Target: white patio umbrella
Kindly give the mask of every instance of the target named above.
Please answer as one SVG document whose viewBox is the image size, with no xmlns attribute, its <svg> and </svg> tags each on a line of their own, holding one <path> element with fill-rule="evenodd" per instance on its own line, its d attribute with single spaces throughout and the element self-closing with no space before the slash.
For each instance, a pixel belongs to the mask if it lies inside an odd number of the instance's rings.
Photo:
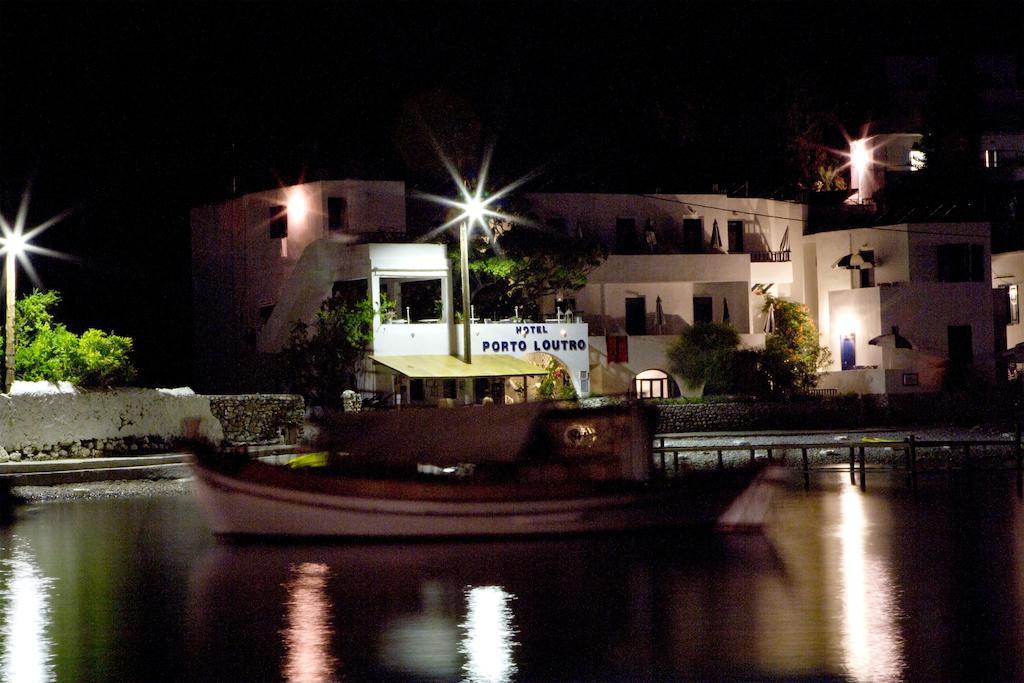
<svg viewBox="0 0 1024 683">
<path fill-rule="evenodd" d="M 900 334 L 898 326 L 892 326 L 891 333 L 877 336 L 869 340 L 867 344 L 883 347 L 909 349 L 913 349 L 913 346 L 909 339 Z"/>
</svg>

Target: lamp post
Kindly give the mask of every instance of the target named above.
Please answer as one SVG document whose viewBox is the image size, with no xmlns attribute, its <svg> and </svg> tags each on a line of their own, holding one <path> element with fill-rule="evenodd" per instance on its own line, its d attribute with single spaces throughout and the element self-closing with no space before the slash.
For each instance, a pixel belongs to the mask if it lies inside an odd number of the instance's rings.
<svg viewBox="0 0 1024 683">
<path fill-rule="evenodd" d="M 469 221 L 464 219 L 460 224 L 460 260 L 463 321 L 463 329 L 464 363 L 472 364 L 471 339 L 471 334 L 470 330 L 472 309 L 470 299 L 470 292 L 468 272 L 468 243 Z"/>
<path fill-rule="evenodd" d="M 16 257 L 22 253 L 24 245 L 20 235 L 12 232 L 0 239 L 1 250 L 4 255 L 4 274 L 6 285 L 5 312 L 5 332 L 4 337 L 5 343 L 4 362 L 5 366 L 4 393 L 10 393 L 14 379 L 15 331 L 15 270 Z"/>
<path fill-rule="evenodd" d="M 20 260 L 34 283 L 38 279 L 27 257 L 26 251 L 50 256 L 65 257 L 60 252 L 30 244 L 33 238 L 64 218 L 66 211 L 26 230 L 26 222 L 30 192 L 27 188 L 24 193 L 14 221 L 10 222 L 0 215 L 0 255 L 4 256 L 4 278 L 6 282 L 4 352 L 5 371 L 3 388 L 6 393 L 10 392 L 14 381 L 15 341 L 15 325 L 16 261 Z"/>
</svg>

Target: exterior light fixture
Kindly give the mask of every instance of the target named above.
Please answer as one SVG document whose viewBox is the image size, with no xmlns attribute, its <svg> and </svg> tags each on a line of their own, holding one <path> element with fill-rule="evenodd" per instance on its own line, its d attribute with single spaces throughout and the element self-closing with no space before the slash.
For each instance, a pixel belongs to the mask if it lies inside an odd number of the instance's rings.
<svg viewBox="0 0 1024 683">
<path fill-rule="evenodd" d="M 287 202 L 287 211 L 289 218 L 299 222 L 304 220 L 308 212 L 308 203 L 305 195 L 300 188 L 293 191 Z"/>
<path fill-rule="evenodd" d="M 0 214 L 0 253 L 4 258 L 4 278 L 6 282 L 5 312 L 4 355 L 5 374 L 3 387 L 5 392 L 9 393 L 14 381 L 15 337 L 16 262 L 20 262 L 34 282 L 38 280 L 28 258 L 29 252 L 53 256 L 62 256 L 57 252 L 30 244 L 32 239 L 62 219 L 65 214 L 60 214 L 39 225 L 26 230 L 26 222 L 30 190 L 25 190 L 15 220 L 11 224 Z"/>
</svg>

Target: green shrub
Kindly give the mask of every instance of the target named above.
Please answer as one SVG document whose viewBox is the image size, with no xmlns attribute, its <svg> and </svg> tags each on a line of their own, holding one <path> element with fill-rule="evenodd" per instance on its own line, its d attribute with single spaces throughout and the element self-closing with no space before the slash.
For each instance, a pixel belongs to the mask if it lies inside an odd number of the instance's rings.
<svg viewBox="0 0 1024 683">
<path fill-rule="evenodd" d="M 136 374 L 131 358 L 133 342 L 131 338 L 118 336 L 90 328 L 80 336 L 68 330 L 64 324 L 55 322 L 52 311 L 60 302 L 60 294 L 54 291 L 41 292 L 35 291 L 16 302 L 15 347 L 15 375 L 17 379 L 28 381 L 70 382 L 83 387 L 105 387 L 132 382 Z"/>
</svg>

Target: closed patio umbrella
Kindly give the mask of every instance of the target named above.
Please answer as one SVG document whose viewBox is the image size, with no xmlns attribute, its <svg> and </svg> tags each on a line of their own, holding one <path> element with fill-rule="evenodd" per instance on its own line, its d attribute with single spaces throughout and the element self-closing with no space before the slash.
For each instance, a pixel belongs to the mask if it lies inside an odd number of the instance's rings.
<svg viewBox="0 0 1024 683">
<path fill-rule="evenodd" d="M 660 333 L 664 324 L 664 315 L 662 301 L 659 295 L 656 300 L 655 322 L 659 332 Z"/>
<path fill-rule="evenodd" d="M 715 250 L 722 251 L 723 247 L 717 220 L 714 220 L 710 243 L 710 247 Z"/>
<path fill-rule="evenodd" d="M 723 315 L 722 320 L 726 323 L 730 322 L 730 315 L 727 298 L 723 298 Z"/>
<path fill-rule="evenodd" d="M 765 324 L 763 330 L 767 334 L 773 334 L 775 330 L 774 309 L 774 304 L 769 304 L 766 314 Z"/>
</svg>

